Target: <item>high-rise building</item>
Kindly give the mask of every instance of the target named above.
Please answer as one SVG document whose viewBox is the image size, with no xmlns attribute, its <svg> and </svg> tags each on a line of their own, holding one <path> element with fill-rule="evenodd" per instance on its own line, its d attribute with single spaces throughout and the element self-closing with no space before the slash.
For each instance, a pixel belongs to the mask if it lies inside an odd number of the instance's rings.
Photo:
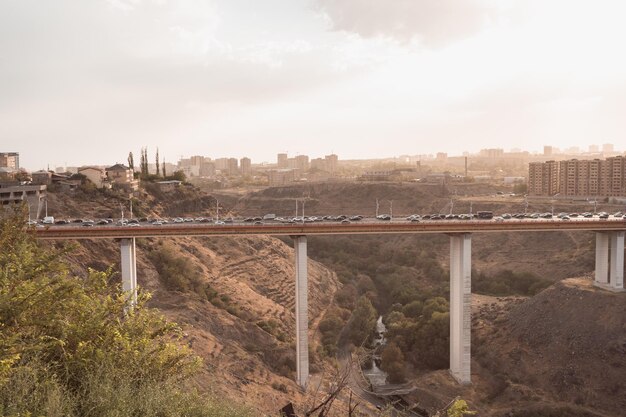
<svg viewBox="0 0 626 417">
<path fill-rule="evenodd" d="M 217 158 L 219 159 L 215 159 L 215 168 L 218 170 L 223 171 L 227 171 L 229 166 L 229 159 L 227 158 Z"/>
<path fill-rule="evenodd" d="M 310 164 L 311 169 L 315 169 L 323 171 L 327 171 L 327 167 L 326 160 L 322 158 L 313 158 L 315 159 L 311 159 Z"/>
<path fill-rule="evenodd" d="M 201 156 L 191 156 L 190 158 L 190 162 L 192 166 L 201 166 L 205 159 L 205 157 Z"/>
<path fill-rule="evenodd" d="M 608 154 L 612 154 L 614 151 L 614 145 L 612 144 L 608 144 L 608 143 L 602 145 L 602 150 L 603 154 L 607 155 Z"/>
<path fill-rule="evenodd" d="M 241 175 L 244 176 L 249 176 L 251 173 L 251 159 L 247 157 L 243 157 L 240 161 L 240 165 Z"/>
<path fill-rule="evenodd" d="M 236 158 L 228 158 L 228 164 L 227 169 L 228 175 L 233 176 L 239 174 L 239 170 L 238 161 Z"/>
<path fill-rule="evenodd" d="M 338 156 L 335 154 L 325 155 L 326 167 L 327 171 L 330 172 L 331 175 L 335 175 L 337 171 L 338 163 Z"/>
<path fill-rule="evenodd" d="M 277 156 L 277 164 L 278 168 L 287 168 L 288 164 L 288 157 L 287 153 L 279 153 Z"/>
<path fill-rule="evenodd" d="M 309 162 L 309 157 L 306 155 L 299 155 L 295 157 L 296 167 L 296 169 L 300 170 L 300 173 L 302 173 L 309 170 L 310 167 Z"/>
<path fill-rule="evenodd" d="M 545 144 L 543 153 L 545 156 L 549 156 L 553 154 L 553 147 Z"/>
<path fill-rule="evenodd" d="M 588 160 L 580 160 L 574 159 L 562 161 L 535 162 L 529 164 L 528 191 L 530 195 L 551 196 L 558 193 L 563 196 L 601 197 L 626 196 L 626 156 L 617 156 L 602 160 L 598 159 Z"/>
<path fill-rule="evenodd" d="M 603 173 L 605 178 L 601 185 L 603 191 L 602 195 L 611 196 L 626 196 L 626 157 L 621 156 L 607 158 L 604 162 Z"/>
<path fill-rule="evenodd" d="M 590 152 L 588 153 L 598 153 L 599 151 L 599 146 L 597 145 L 589 145 L 588 151 Z"/>
<path fill-rule="evenodd" d="M 531 195 L 544 196 L 551 196 L 558 193 L 559 180 L 558 173 L 558 163 L 555 161 L 548 161 L 544 163 L 540 162 L 533 162 L 529 164 L 528 193 Z"/>
<path fill-rule="evenodd" d="M 20 170 L 19 157 L 19 153 L 15 152 L 2 152 L 0 155 L 0 167 L 5 168 L 16 170 Z"/>
</svg>

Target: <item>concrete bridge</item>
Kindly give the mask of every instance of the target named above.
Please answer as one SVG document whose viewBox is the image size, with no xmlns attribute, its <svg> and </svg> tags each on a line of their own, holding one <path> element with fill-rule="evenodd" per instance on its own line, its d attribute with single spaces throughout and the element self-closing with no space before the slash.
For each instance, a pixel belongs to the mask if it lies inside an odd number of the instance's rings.
<svg viewBox="0 0 626 417">
<path fill-rule="evenodd" d="M 307 258 L 307 235 L 427 233 L 444 233 L 450 236 L 450 373 L 461 384 L 471 384 L 471 237 L 473 233 L 531 231 L 593 231 L 596 237 L 595 285 L 611 291 L 624 291 L 624 239 L 626 228 L 626 221 L 619 219 L 593 219 L 564 220 L 556 219 L 518 219 L 499 222 L 491 220 L 449 220 L 414 222 L 384 222 L 372 219 L 348 224 L 338 223 L 296 223 L 282 224 L 272 223 L 259 225 L 236 223 L 223 225 L 182 223 L 157 226 L 148 224 L 135 227 L 106 225 L 90 227 L 72 226 L 52 226 L 35 230 L 39 239 L 85 239 L 110 238 L 119 239 L 121 255 L 121 269 L 123 289 L 132 295 L 131 302 L 136 302 L 137 281 L 135 239 L 145 237 L 267 235 L 284 235 L 293 237 L 295 252 L 295 297 L 297 379 L 299 386 L 306 387 L 309 377 Z"/>
</svg>

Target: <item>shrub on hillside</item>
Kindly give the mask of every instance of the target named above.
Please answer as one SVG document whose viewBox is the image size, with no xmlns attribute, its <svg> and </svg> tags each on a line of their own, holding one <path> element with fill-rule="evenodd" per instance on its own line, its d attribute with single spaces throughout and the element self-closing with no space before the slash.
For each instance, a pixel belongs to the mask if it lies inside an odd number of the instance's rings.
<svg viewBox="0 0 626 417">
<path fill-rule="evenodd" d="M 376 327 L 377 313 L 375 309 L 368 298 L 361 296 L 358 300 L 349 325 L 348 333 L 351 341 L 354 345 L 359 346 L 363 344 L 368 345 L 372 338 Z"/>
<path fill-rule="evenodd" d="M 537 276 L 531 273 L 525 272 L 516 272 L 509 270 L 503 270 L 492 275 L 488 275 L 474 271 L 472 281 L 473 291 L 477 293 L 496 296 L 505 296 L 516 295 L 531 296 L 535 295 L 552 284 L 549 280 Z"/>
<path fill-rule="evenodd" d="M 23 232 L 23 219 L 19 217 L 0 220 L 0 310 L 0 415 L 17 416 L 40 415 L 51 416 L 164 416 L 246 416 L 252 414 L 220 404 L 197 393 L 185 384 L 200 368 L 201 360 L 180 343 L 181 329 L 154 310 L 146 307 L 147 296 L 140 294 L 136 308 L 128 310 L 128 296 L 119 288 L 106 285 L 113 271 L 102 272 L 90 271 L 86 277 L 72 277 L 62 259 L 66 251 L 40 248 L 32 234 Z"/>
<path fill-rule="evenodd" d="M 203 298 L 215 304 L 218 294 L 204 279 L 201 270 L 192 263 L 191 259 L 179 255 L 171 244 L 167 243 L 155 247 L 148 252 L 148 257 L 155 267 L 163 284 L 170 290 L 197 294 Z M 218 303 L 225 309 L 228 305 L 230 300 L 225 295 L 221 296 L 223 303 Z"/>
</svg>

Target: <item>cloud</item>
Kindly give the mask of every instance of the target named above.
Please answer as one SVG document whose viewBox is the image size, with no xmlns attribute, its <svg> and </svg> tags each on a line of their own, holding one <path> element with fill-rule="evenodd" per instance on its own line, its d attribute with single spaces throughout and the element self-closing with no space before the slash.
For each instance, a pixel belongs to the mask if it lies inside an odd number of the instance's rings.
<svg viewBox="0 0 626 417">
<path fill-rule="evenodd" d="M 498 6 L 491 0 L 395 0 L 391 1 L 369 0 L 317 0 L 317 3 L 330 19 L 334 30 L 353 32 L 367 38 L 381 36 L 391 37 L 401 41 L 409 41 L 417 37 L 424 45 L 437 46 L 470 36 L 481 30 L 484 25 L 495 16 Z"/>
</svg>

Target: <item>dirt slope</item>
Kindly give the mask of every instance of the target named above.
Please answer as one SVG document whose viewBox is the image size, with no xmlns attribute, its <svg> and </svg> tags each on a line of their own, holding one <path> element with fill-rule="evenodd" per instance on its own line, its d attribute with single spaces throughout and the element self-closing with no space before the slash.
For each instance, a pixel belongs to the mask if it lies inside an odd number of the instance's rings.
<svg viewBox="0 0 626 417">
<path fill-rule="evenodd" d="M 295 377 L 294 260 L 293 249 L 282 241 L 269 237 L 142 239 L 137 241 L 137 268 L 139 286 L 153 294 L 150 304 L 181 325 L 185 333 L 185 340 L 205 361 L 205 370 L 196 381 L 201 389 L 209 389 L 226 398 L 244 398 L 244 402 L 256 408 L 260 415 L 273 413 L 281 406 L 290 401 L 300 404 L 307 400 L 293 381 Z M 177 258 L 186 259 L 218 295 L 212 302 L 192 291 L 183 292 L 166 289 L 149 253 L 165 244 Z M 61 194 L 50 194 L 49 212 L 59 218 L 101 218 L 119 213 L 119 199 L 98 197 L 84 200 Z M 76 248 L 68 257 L 75 273 L 83 273 L 89 268 L 104 270 L 110 266 L 119 271 L 119 244 L 110 240 L 77 241 Z M 317 262 L 309 261 L 309 305 L 310 337 L 314 340 L 316 336 L 315 328 L 339 285 L 335 274 Z M 136 209 L 144 213 L 155 214 L 167 207 L 168 202 L 147 194 Z M 311 355 L 313 373 L 328 365 L 317 359 L 313 344 Z M 112 280 L 118 283 L 119 274 Z M 186 207 L 179 202 L 177 207 Z"/>
</svg>

